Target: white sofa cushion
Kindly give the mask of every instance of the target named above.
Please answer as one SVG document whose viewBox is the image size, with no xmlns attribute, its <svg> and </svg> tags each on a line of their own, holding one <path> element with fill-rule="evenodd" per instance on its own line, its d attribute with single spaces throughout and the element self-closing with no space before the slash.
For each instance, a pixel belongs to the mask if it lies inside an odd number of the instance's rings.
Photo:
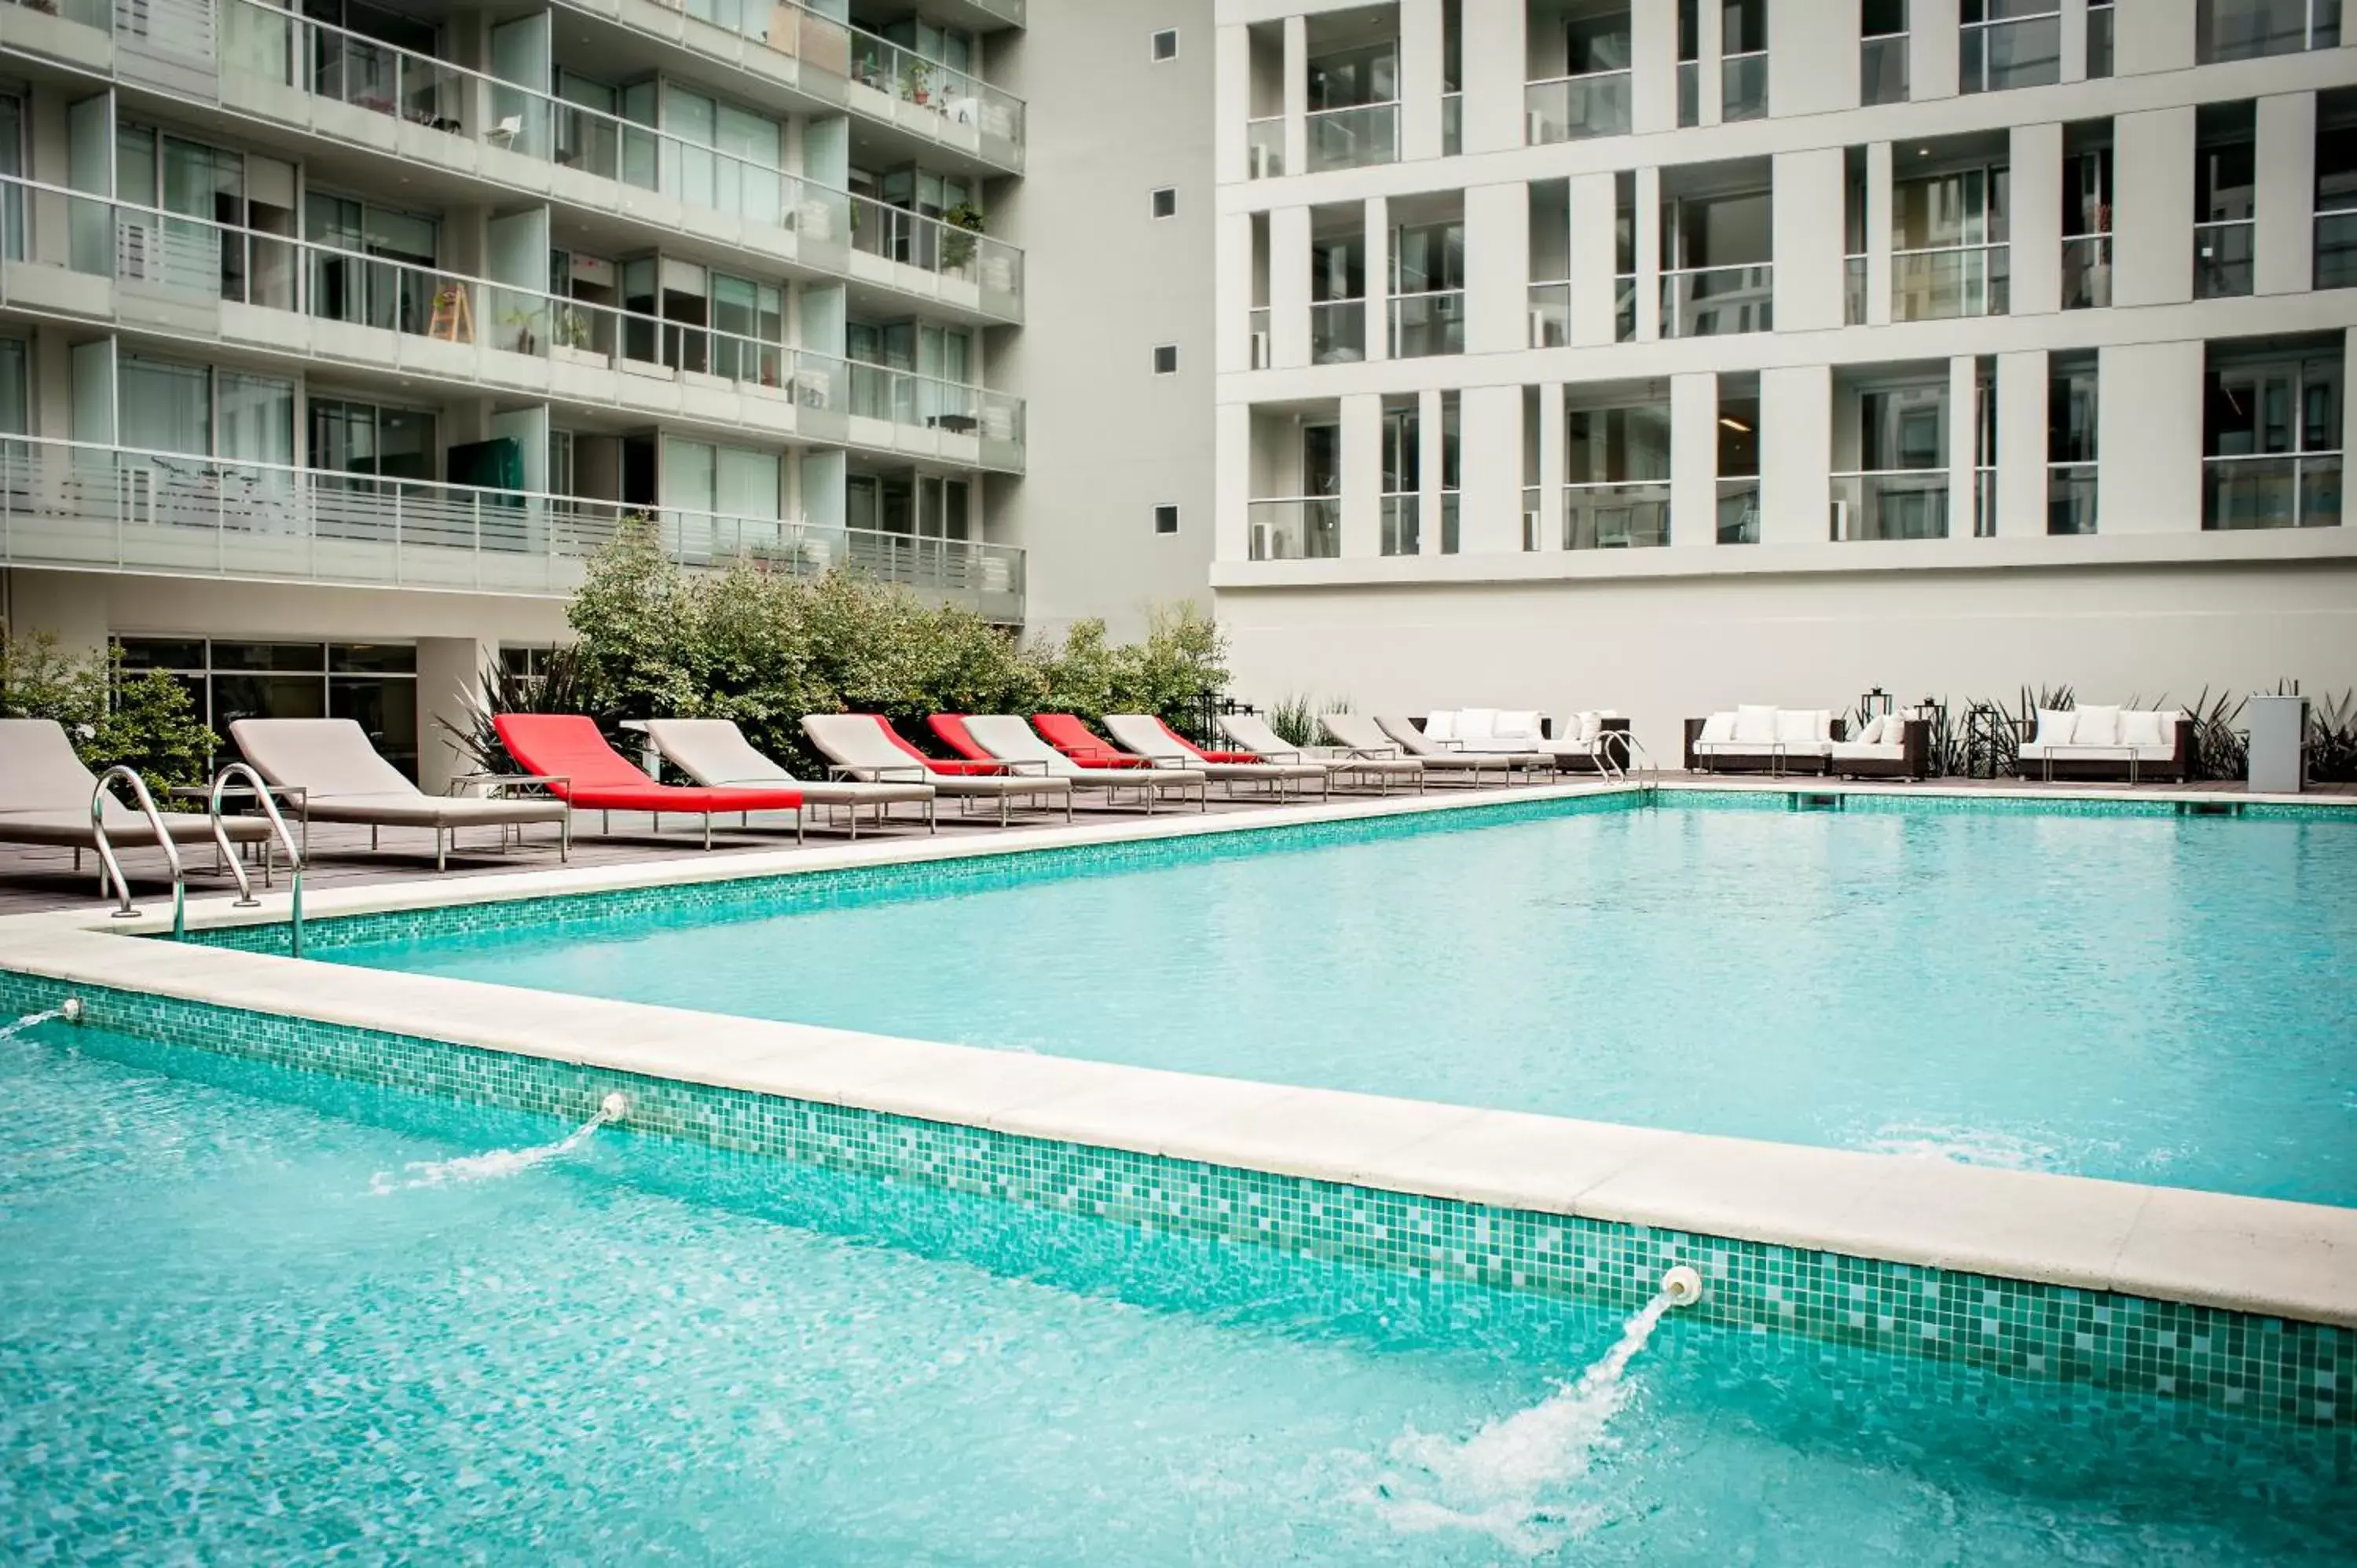
<svg viewBox="0 0 2357 1568">
<path fill-rule="evenodd" d="M 2068 744 L 2072 741 L 2076 714 L 2067 710 L 2038 709 L 2037 714 L 2037 728 L 2030 745 L 2036 746 L 2040 752 L 2055 746 Z"/>
<path fill-rule="evenodd" d="M 1456 713 L 1456 738 L 1469 745 L 1491 738 L 1496 730 L 1497 710 L 1485 708 L 1468 708 Z"/>
<path fill-rule="evenodd" d="M 1830 740 L 1830 710 L 1779 710 L 1775 714 L 1774 740 L 1788 746 Z"/>
<path fill-rule="evenodd" d="M 1884 745 L 1884 737 L 1889 722 L 1885 716 L 1877 715 L 1854 731 L 1847 745 Z"/>
<path fill-rule="evenodd" d="M 1597 738 L 1601 730 L 1601 714 L 1596 710 L 1584 710 L 1574 714 L 1570 739 L 1582 744 L 1591 742 Z"/>
<path fill-rule="evenodd" d="M 2085 747 L 2109 747 L 2120 745 L 2120 707 L 2115 705 L 2082 705 L 2077 708 L 2071 742 L 2072 746 Z"/>
<path fill-rule="evenodd" d="M 1458 714 L 1453 711 L 1437 711 L 1426 715 L 1423 732 L 1427 739 L 1435 741 L 1449 741 L 1458 738 Z"/>
<path fill-rule="evenodd" d="M 1730 739 L 1756 744 L 1764 746 L 1775 740 L 1777 733 L 1777 710 L 1770 705 L 1738 705 L 1734 716 L 1734 726 Z"/>
<path fill-rule="evenodd" d="M 2167 762 L 2174 758 L 2175 747 L 2172 742 L 2168 744 L 2138 745 L 2128 746 L 2138 763 Z"/>
<path fill-rule="evenodd" d="M 2119 743 L 2131 747 L 2173 746 L 2173 727 L 2161 711 L 2130 711 L 2120 714 Z"/>
<path fill-rule="evenodd" d="M 1697 745 L 1717 745 L 1732 740 L 1738 716 L 1730 711 L 1710 714 L 1706 720 L 1697 739 Z"/>
<path fill-rule="evenodd" d="M 1501 711 L 1495 715 L 1493 734 L 1501 738 L 1512 738 L 1534 743 L 1540 738 L 1541 721 L 1539 713 L 1530 710 Z"/>
<path fill-rule="evenodd" d="M 1863 759 L 1900 760 L 1904 755 L 1904 746 L 1899 743 L 1866 742 L 1835 742 L 1831 746 L 1831 755 L 1837 759 Z"/>
</svg>

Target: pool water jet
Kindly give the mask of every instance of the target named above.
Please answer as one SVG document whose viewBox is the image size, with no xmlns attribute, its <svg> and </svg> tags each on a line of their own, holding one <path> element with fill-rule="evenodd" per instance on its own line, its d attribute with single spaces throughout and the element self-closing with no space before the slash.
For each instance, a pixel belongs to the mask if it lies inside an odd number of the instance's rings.
<svg viewBox="0 0 2357 1568">
<path fill-rule="evenodd" d="M 379 1171 L 371 1180 L 371 1193 L 381 1196 L 409 1189 L 507 1177 L 563 1156 L 579 1147 L 599 1128 L 620 1119 L 630 1108 L 627 1097 L 618 1090 L 604 1095 L 594 1116 L 560 1140 L 523 1148 L 495 1150 L 436 1161 L 411 1161 L 404 1167 L 409 1176 L 398 1181 L 390 1173 Z"/>
</svg>

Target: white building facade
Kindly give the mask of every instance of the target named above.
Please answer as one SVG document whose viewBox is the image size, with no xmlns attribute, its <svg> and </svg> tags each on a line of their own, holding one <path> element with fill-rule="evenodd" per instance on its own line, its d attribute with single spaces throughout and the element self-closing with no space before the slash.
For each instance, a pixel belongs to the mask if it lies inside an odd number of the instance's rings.
<svg viewBox="0 0 2357 1568">
<path fill-rule="evenodd" d="M 1680 718 L 1747 701 L 1842 708 L 1868 686 L 1964 700 L 2061 682 L 2110 698 L 2347 684 L 2357 672 L 2357 536 L 2341 513 L 2357 286 L 2357 58 L 2342 44 L 2339 0 L 1449 0 L 1362 5 L 1219 0 L 1216 601 L 1235 643 L 1239 693 L 1259 702 L 1300 692 L 1404 712 L 1465 704 L 1627 711 L 1659 757 L 1674 750 Z"/>
</svg>

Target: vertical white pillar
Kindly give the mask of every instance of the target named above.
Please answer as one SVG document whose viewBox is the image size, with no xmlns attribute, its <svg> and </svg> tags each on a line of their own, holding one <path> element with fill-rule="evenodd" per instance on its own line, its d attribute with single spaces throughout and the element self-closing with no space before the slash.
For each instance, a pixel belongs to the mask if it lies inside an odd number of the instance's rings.
<svg viewBox="0 0 2357 1568">
<path fill-rule="evenodd" d="M 1918 102 L 1957 96 L 1959 90 L 1960 38 L 1960 0 L 1909 0 L 1909 38 L 1910 101 Z"/>
<path fill-rule="evenodd" d="M 1437 389 L 1426 389 L 1418 393 L 1419 554 L 1435 555 L 1440 553 L 1442 523 L 1443 393 Z"/>
<path fill-rule="evenodd" d="M 2046 351 L 2034 349 L 1998 354 L 1996 370 L 1997 465 L 1996 531 L 2001 537 L 2043 535 L 2046 531 L 2049 374 Z"/>
<path fill-rule="evenodd" d="M 2059 123 L 2017 125 L 2010 134 L 2010 292 L 2009 311 L 2016 315 L 2051 313 L 2061 308 L 2061 226 L 2062 132 Z"/>
<path fill-rule="evenodd" d="M 1399 0 L 1400 151 L 1404 162 L 1440 157 L 1442 146 L 1441 121 L 1442 70 L 1444 52 L 1442 0 Z"/>
<path fill-rule="evenodd" d="M 2087 0 L 2060 0 L 2061 52 L 2060 81 L 2064 83 L 2078 83 L 2087 79 Z"/>
<path fill-rule="evenodd" d="M 2203 342 L 2197 340 L 2104 347 L 2100 351 L 2097 451 L 2099 530 L 2104 533 L 2198 532 L 2201 526 Z"/>
<path fill-rule="evenodd" d="M 2256 172 L 2255 254 L 2255 292 L 2259 295 L 2306 293 L 2311 286 L 2313 251 L 2316 127 L 2316 95 L 2304 92 L 2264 97 L 2256 100 Z"/>
<path fill-rule="evenodd" d="M 1387 199 L 1378 196 L 1368 199 L 1364 205 L 1365 281 L 1365 359 L 1371 362 L 1389 359 L 1388 328 L 1393 279 Z"/>
<path fill-rule="evenodd" d="M 2357 332 L 2346 332 L 2344 336 L 2344 368 L 2342 384 L 2344 392 L 2341 400 L 2343 412 L 2343 437 L 2341 447 L 2344 454 L 2357 453 L 2357 400 L 2346 395 L 2345 388 L 2357 387 Z M 2344 473 L 2348 461 L 2344 456 Z"/>
<path fill-rule="evenodd" d="M 1214 325 L 1215 367 L 1221 374 L 1251 370 L 1250 351 L 1254 215 L 1248 212 L 1230 212 L 1218 215 L 1215 230 L 1215 297 L 1219 314 Z"/>
<path fill-rule="evenodd" d="M 1771 53 L 1770 76 L 1771 107 L 1776 117 L 1836 112 L 1860 106 L 1860 27 L 1857 6 L 1819 0 L 1767 0 L 1768 33 Z"/>
<path fill-rule="evenodd" d="M 1466 349 L 1469 353 L 1511 352 L 1529 347 L 1526 311 L 1529 291 L 1529 187 L 1520 182 L 1470 187 L 1464 193 L 1468 285 Z"/>
<path fill-rule="evenodd" d="M 1310 339 L 1311 209 L 1306 206 L 1273 209 L 1269 214 L 1270 272 L 1269 298 L 1272 367 L 1295 368 L 1310 363 Z"/>
<path fill-rule="evenodd" d="M 1521 386 L 1469 387 L 1460 393 L 1460 449 L 1462 478 L 1459 522 L 1461 553 L 1468 554 L 1499 554 L 1518 552 L 1523 466 Z"/>
<path fill-rule="evenodd" d="M 1253 410 L 1247 403 L 1219 403 L 1214 411 L 1214 558 L 1222 561 L 1248 560 L 1249 502 L 1253 492 Z"/>
<path fill-rule="evenodd" d="M 1538 419 L 1539 494 L 1537 499 L 1538 526 L 1534 546 L 1542 552 L 1562 548 L 1566 452 L 1566 388 L 1561 382 L 1546 382 L 1538 387 Z"/>
<path fill-rule="evenodd" d="M 1570 232 L 1569 252 L 1570 309 L 1569 341 L 1575 347 L 1602 346 L 1615 342 L 1616 177 L 1609 171 L 1573 176 L 1569 182 Z"/>
<path fill-rule="evenodd" d="M 1976 360 L 1971 355 L 1959 355 L 1950 359 L 1947 410 L 1949 464 L 1948 538 L 1971 540 L 1975 527 L 1978 416 Z"/>
<path fill-rule="evenodd" d="M 1832 459 L 1832 371 L 1828 364 L 1766 369 L 1760 375 L 1764 438 L 1761 443 L 1761 543 L 1820 543 L 1828 538 Z"/>
<path fill-rule="evenodd" d="M 1714 0 L 1705 0 L 1697 7 L 1698 32 L 1697 42 L 1697 124 L 1712 127 L 1722 123 L 1724 100 L 1722 70 L 1723 47 L 1722 6 Z"/>
<path fill-rule="evenodd" d="M 1671 543 L 1673 547 L 1706 547 L 1716 542 L 1717 378 L 1715 372 L 1705 371 L 1671 376 Z"/>
<path fill-rule="evenodd" d="M 1525 54 L 1525 0 L 1461 0 L 1460 17 L 1463 33 L 1460 50 L 1463 72 L 1462 135 L 1466 154 L 1505 150 L 1524 145 Z"/>
<path fill-rule="evenodd" d="M 1636 276 L 1635 286 L 1636 341 L 1653 342 L 1661 337 L 1660 306 L 1661 236 L 1660 228 L 1660 167 L 1644 166 L 1636 170 L 1635 188 Z"/>
<path fill-rule="evenodd" d="M 1772 237 L 1774 324 L 1780 331 L 1833 328 L 1844 326 L 1845 240 L 1845 152 L 1841 146 L 1773 155 Z"/>
<path fill-rule="evenodd" d="M 1241 25 L 1219 26 L 1214 34 L 1215 121 L 1213 137 L 1215 183 L 1241 182 L 1248 177 L 1248 126 L 1252 104 L 1251 37 L 1249 28 Z"/>
<path fill-rule="evenodd" d="M 1283 35 L 1285 173 L 1294 177 L 1308 171 L 1306 113 L 1308 110 L 1307 50 L 1307 16 L 1296 14 L 1284 19 Z"/>
<path fill-rule="evenodd" d="M 1867 145 L 1866 206 L 1866 273 L 1867 322 L 1870 325 L 1888 325 L 1892 319 L 1892 272 L 1893 191 L 1892 145 L 1885 141 Z"/>
<path fill-rule="evenodd" d="M 1676 127 L 1676 6 L 1667 3 L 1637 4 L 1631 8 L 1631 129 L 1640 135 L 1669 130 Z"/>
<path fill-rule="evenodd" d="M 2115 11 L 2115 55 L 2116 74 L 2124 76 L 2190 69 L 2196 64 L 2197 0 L 2136 0 L 2136 4 L 2121 4 Z"/>
<path fill-rule="evenodd" d="M 1340 553 L 1346 558 L 1361 558 L 1380 553 L 1382 399 L 1379 393 L 1348 394 L 1340 400 L 1341 457 Z"/>
<path fill-rule="evenodd" d="M 2196 109 L 2188 106 L 2116 115 L 2115 122 L 2115 194 L 2113 306 L 2120 306 L 2183 303 L 2191 300 Z M 2123 35 L 2142 29 L 2133 25 L 2123 27 Z"/>
</svg>

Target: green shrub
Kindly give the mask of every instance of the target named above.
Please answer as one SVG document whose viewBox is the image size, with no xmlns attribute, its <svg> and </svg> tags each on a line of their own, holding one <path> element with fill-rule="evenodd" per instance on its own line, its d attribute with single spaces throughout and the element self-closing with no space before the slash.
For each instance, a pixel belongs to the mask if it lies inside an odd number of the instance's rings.
<svg viewBox="0 0 2357 1568">
<path fill-rule="evenodd" d="M 0 645 L 0 716 L 54 719 L 64 726 L 82 761 L 95 772 L 120 764 L 140 771 L 160 805 L 167 805 L 167 789 L 206 782 L 208 766 L 221 743 L 210 728 L 197 720 L 188 694 L 178 682 L 160 671 L 127 671 L 119 648 L 77 655 L 61 652 L 53 635 L 41 634 Z"/>
</svg>

